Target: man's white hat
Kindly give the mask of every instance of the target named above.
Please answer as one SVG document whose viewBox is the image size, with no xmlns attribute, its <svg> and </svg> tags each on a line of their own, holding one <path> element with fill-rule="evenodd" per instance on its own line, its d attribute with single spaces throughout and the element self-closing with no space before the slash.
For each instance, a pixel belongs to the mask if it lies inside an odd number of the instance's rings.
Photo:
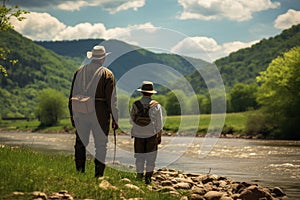
<svg viewBox="0 0 300 200">
<path fill-rule="evenodd" d="M 88 51 L 87 54 L 87 58 L 90 59 L 101 59 L 105 57 L 111 53 L 112 52 L 106 52 L 105 48 L 103 47 L 105 46 L 94 46 L 92 51 Z"/>
</svg>

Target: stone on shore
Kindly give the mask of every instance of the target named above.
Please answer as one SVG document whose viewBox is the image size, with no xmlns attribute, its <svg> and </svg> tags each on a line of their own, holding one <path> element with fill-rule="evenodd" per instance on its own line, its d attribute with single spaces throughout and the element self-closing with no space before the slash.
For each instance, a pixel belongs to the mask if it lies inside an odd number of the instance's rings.
<svg viewBox="0 0 300 200">
<path fill-rule="evenodd" d="M 155 172 L 152 178 L 152 189 L 160 192 L 177 194 L 176 191 L 185 190 L 189 191 L 189 195 L 181 197 L 182 200 L 186 199 L 193 200 L 234 200 L 238 199 L 245 200 L 255 200 L 259 199 L 272 200 L 279 200 L 286 199 L 286 194 L 279 187 L 271 188 L 262 187 L 257 185 L 244 182 L 237 182 L 225 177 L 215 175 L 211 174 L 196 174 L 184 173 L 181 171 L 177 171 L 172 169 L 162 168 Z"/>
<path fill-rule="evenodd" d="M 151 184 L 146 186 L 149 191 L 155 191 L 174 196 L 181 200 L 259 200 L 284 200 L 288 198 L 281 188 L 278 187 L 270 188 L 244 182 L 238 182 L 228 178 L 211 174 L 197 174 L 185 173 L 171 169 L 164 168 L 156 171 L 153 175 Z M 48 196 L 45 193 L 37 191 L 29 194 L 33 197 L 31 199 L 37 200 L 60 199 L 74 200 L 74 196 L 64 189 Z M 126 199 L 123 190 L 111 184 L 105 177 L 102 177 L 97 180 L 101 183 L 97 186 L 104 190 L 108 190 L 113 192 L 118 191 L 120 192 L 120 199 Z M 145 194 L 145 192 L 139 187 L 133 184 L 131 180 L 127 178 L 124 178 L 119 181 L 123 182 L 125 188 L 136 191 L 141 194 Z M 17 198 L 28 194 L 21 192 L 13 192 L 7 197 Z M 133 198 L 131 200 L 140 200 L 143 198 Z"/>
<path fill-rule="evenodd" d="M 109 190 L 109 189 L 113 190 L 117 190 L 119 189 L 115 186 L 114 186 L 107 181 L 108 180 L 103 180 L 99 185 L 100 188 L 104 190 Z"/>
</svg>

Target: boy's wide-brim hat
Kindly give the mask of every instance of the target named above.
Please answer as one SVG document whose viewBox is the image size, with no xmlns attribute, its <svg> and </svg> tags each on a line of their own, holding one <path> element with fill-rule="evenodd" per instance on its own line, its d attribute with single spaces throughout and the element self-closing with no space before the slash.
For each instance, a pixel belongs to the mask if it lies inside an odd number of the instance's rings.
<svg viewBox="0 0 300 200">
<path fill-rule="evenodd" d="M 143 81 L 142 86 L 139 90 L 138 88 L 137 91 L 142 92 L 148 93 L 152 93 L 153 94 L 158 92 L 154 90 L 154 87 L 152 82 L 148 81 Z"/>
<path fill-rule="evenodd" d="M 105 46 L 94 46 L 92 50 L 93 51 L 88 51 L 87 54 L 87 58 L 90 59 L 102 59 L 111 53 L 112 52 L 106 52 L 105 48 L 103 47 Z"/>
</svg>

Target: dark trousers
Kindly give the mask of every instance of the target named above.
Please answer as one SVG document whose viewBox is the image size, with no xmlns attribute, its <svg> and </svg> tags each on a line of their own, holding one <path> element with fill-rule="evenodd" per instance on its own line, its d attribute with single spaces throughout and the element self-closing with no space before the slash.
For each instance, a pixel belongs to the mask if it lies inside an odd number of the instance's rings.
<svg viewBox="0 0 300 200">
<path fill-rule="evenodd" d="M 95 153 L 95 175 L 96 177 L 101 176 L 103 176 L 104 171 L 105 167 L 105 162 L 107 147 L 107 141 L 108 143 L 107 135 L 101 128 L 97 119 L 95 120 L 91 120 L 91 118 L 87 117 L 86 118 L 82 117 L 80 119 L 75 121 L 76 127 L 76 132 L 75 153 L 75 159 L 76 169 L 79 171 L 84 172 L 85 170 L 86 154 L 86 148 L 90 141 L 89 140 L 90 136 L 90 132 L 92 132 L 93 137 L 94 141 Z M 90 153 L 93 154 L 93 152 Z"/>
<path fill-rule="evenodd" d="M 134 142 L 134 150 L 135 154 L 134 156 L 136 159 L 136 170 L 138 174 L 143 173 L 144 173 L 144 167 L 146 163 L 146 177 L 148 173 L 151 176 L 153 172 L 155 167 L 155 163 L 157 156 L 158 143 L 157 142 L 157 137 L 155 134 L 154 136 L 147 138 L 139 138 L 135 137 Z"/>
</svg>

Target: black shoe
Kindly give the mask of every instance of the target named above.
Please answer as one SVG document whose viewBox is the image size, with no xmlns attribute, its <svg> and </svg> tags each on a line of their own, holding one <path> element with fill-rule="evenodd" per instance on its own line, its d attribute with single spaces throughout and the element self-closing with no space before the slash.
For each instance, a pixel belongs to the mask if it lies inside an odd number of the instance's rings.
<svg viewBox="0 0 300 200">
<path fill-rule="evenodd" d="M 96 160 L 95 161 L 95 178 L 98 178 L 103 176 L 104 175 L 105 165 L 105 164 L 100 162 Z"/>
<path fill-rule="evenodd" d="M 151 177 L 145 177 L 145 184 L 147 184 L 147 185 L 151 183 Z"/>
<path fill-rule="evenodd" d="M 81 173 L 84 173 L 85 171 L 85 160 L 75 160 L 76 168 L 77 171 Z"/>
<path fill-rule="evenodd" d="M 137 173 L 136 179 L 139 181 L 142 181 L 144 176 L 144 174 L 142 173 Z"/>
</svg>

